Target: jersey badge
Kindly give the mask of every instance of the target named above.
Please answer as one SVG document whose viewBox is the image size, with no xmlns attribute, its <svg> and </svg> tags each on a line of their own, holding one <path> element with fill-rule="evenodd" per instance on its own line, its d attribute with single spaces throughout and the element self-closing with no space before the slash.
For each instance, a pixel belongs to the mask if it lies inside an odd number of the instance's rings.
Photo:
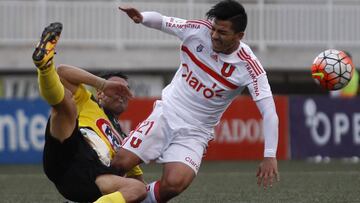
<svg viewBox="0 0 360 203">
<path fill-rule="evenodd" d="M 196 49 L 197 52 L 202 52 L 202 51 L 204 47 L 203 45 L 199 44 Z"/>
</svg>

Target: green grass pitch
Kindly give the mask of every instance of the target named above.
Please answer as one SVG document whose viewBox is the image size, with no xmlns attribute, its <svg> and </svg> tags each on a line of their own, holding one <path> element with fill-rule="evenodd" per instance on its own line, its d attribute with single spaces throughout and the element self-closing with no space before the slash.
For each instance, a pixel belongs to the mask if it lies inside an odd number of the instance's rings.
<svg viewBox="0 0 360 203">
<path fill-rule="evenodd" d="M 279 165 L 281 181 L 272 188 L 265 190 L 257 186 L 255 174 L 257 166 L 259 162 L 241 161 L 233 162 L 208 162 L 203 163 L 198 176 L 190 187 L 182 194 L 170 202 L 199 203 L 213 203 L 272 202 L 306 203 L 311 202 L 360 202 L 360 164 L 352 164 L 335 161 L 328 163 L 315 164 L 302 161 L 280 161 Z M 48 181 L 43 173 L 40 165 L 0 165 L 0 203 L 23 203 L 27 202 L 36 203 L 66 202 L 57 192 L 52 183 Z M 143 167 L 147 181 L 151 181 L 157 179 L 161 174 L 161 167 L 158 165 L 149 165 Z"/>
</svg>

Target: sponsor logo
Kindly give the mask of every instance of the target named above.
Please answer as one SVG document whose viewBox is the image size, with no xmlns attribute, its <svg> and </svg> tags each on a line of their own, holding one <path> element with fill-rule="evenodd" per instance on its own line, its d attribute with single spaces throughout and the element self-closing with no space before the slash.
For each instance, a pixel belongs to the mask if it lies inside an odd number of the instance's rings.
<svg viewBox="0 0 360 203">
<path fill-rule="evenodd" d="M 40 98 L 39 93 L 38 85 L 36 77 L 18 76 L 14 77 L 10 76 L 7 76 L 0 80 L 0 97 L 3 97 L 7 99 L 35 99 Z"/>
<path fill-rule="evenodd" d="M 180 24 L 168 22 L 166 22 L 166 27 L 174 28 L 183 29 L 187 28 L 190 29 L 200 29 L 200 26 L 201 25 L 192 23 Z"/>
<path fill-rule="evenodd" d="M 326 112 L 318 111 L 316 103 L 313 99 L 307 99 L 304 104 L 304 112 L 306 119 L 306 125 L 309 129 L 312 140 L 319 146 L 324 146 L 332 142 L 336 145 L 341 145 L 344 139 L 348 136 L 352 136 L 352 142 L 356 145 L 360 146 L 360 113 L 355 113 L 355 112 L 351 115 L 341 112 L 337 112 L 332 115 L 327 115 Z"/>
<path fill-rule="evenodd" d="M 253 69 L 248 65 L 246 65 L 246 69 L 248 72 L 253 82 L 254 91 L 256 96 L 259 96 L 260 93 L 259 92 L 258 79 L 257 81 L 256 75 Z"/>
<path fill-rule="evenodd" d="M 96 121 L 96 125 L 103 134 L 104 135 L 105 135 L 108 140 L 113 147 L 115 151 L 117 151 L 121 145 L 121 142 L 120 135 L 112 128 L 110 123 L 106 120 L 102 118 L 101 118 Z"/>
<path fill-rule="evenodd" d="M 196 170 L 199 170 L 199 164 L 194 161 L 191 157 L 185 157 L 185 161 L 187 162 L 194 167 L 195 167 Z"/>
<path fill-rule="evenodd" d="M 252 119 L 240 119 L 236 118 L 232 119 L 228 119 L 222 118 L 219 124 L 215 128 L 214 141 L 217 143 L 232 143 L 230 144 L 247 142 L 248 143 L 263 143 L 264 141 L 262 125 L 262 120 Z"/>
<path fill-rule="evenodd" d="M 216 82 L 215 84 L 214 82 L 211 88 L 210 88 L 203 84 L 198 78 L 194 76 L 192 71 L 189 71 L 189 69 L 187 65 L 185 64 L 183 64 L 184 69 L 185 67 L 186 72 L 182 74 L 182 76 L 187 84 L 193 89 L 197 92 L 203 93 L 202 94 L 203 96 L 208 99 L 215 97 L 220 97 L 221 99 L 222 95 L 220 93 L 224 91 L 224 89 L 220 89 L 216 90 L 215 89 L 217 86 Z"/>
<path fill-rule="evenodd" d="M 8 151 L 12 153 L 17 152 L 27 152 L 31 150 L 40 152 L 43 148 L 45 141 L 44 134 L 47 122 L 47 116 L 42 114 L 30 114 L 23 109 L 20 108 L 10 114 L 3 114 L 1 111 L 0 118 L 0 152 Z"/>
</svg>

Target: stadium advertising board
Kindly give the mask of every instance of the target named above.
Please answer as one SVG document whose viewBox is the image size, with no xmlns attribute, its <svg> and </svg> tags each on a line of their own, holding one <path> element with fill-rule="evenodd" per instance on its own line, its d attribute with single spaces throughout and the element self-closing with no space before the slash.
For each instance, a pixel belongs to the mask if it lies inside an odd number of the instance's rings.
<svg viewBox="0 0 360 203">
<path fill-rule="evenodd" d="M 297 96 L 295 97 L 290 97 L 290 126 L 291 142 L 290 140 L 291 156 L 294 159 L 301 159 L 318 155 L 323 156 L 335 157 L 339 158 L 341 157 L 360 156 L 360 110 L 359 106 L 360 102 L 360 98 L 348 99 L 332 99 L 328 97 L 309 97 Z"/>
<path fill-rule="evenodd" d="M 205 159 L 210 160 L 250 160 L 263 159 L 264 141 L 261 116 L 255 104 L 250 97 L 241 96 L 234 100 L 233 102 L 225 112 L 218 126 L 216 127 L 214 140 L 210 142 L 209 147 L 205 156 Z M 277 96 L 275 99 L 279 121 L 279 138 L 277 155 L 278 159 L 287 159 L 288 134 L 287 97 Z"/>
<path fill-rule="evenodd" d="M 35 100 L 19 100 L 14 99 L 10 100 L 0 100 L 0 163 L 40 163 L 42 159 L 42 154 L 44 143 L 44 134 L 49 113 L 50 108 L 46 103 L 39 99 Z"/>
<path fill-rule="evenodd" d="M 29 99 L 11 99 L 7 100 L 0 100 L 0 163 L 41 163 L 44 143 L 44 134 L 49 113 L 50 108 L 45 102 L 40 99 L 31 100 Z M 255 105 L 249 97 L 239 97 L 233 102 L 225 113 L 215 131 L 215 136 L 208 149 L 205 159 L 212 160 L 229 160 L 252 159 L 260 159 L 263 155 L 263 146 L 264 142 L 262 129 L 261 117 Z M 153 108 L 154 98 L 135 98 L 129 104 L 129 109 L 120 118 L 120 122 L 124 131 L 127 133 L 150 114 Z M 278 156 L 281 160 L 286 158 L 287 144 L 287 101 L 286 97 L 276 97 L 276 102 L 280 123 L 280 135 L 278 151 Z"/>
</svg>

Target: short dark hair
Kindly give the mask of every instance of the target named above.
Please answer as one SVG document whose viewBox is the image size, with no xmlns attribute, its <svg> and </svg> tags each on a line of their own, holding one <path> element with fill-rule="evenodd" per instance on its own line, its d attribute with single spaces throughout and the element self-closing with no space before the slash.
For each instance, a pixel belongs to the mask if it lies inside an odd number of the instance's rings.
<svg viewBox="0 0 360 203">
<path fill-rule="evenodd" d="M 247 24 L 247 15 L 245 10 L 243 6 L 239 2 L 232 0 L 223 0 L 212 7 L 206 14 L 207 18 L 213 20 L 211 19 L 222 20 L 227 20 L 231 22 L 232 24 L 232 28 L 236 33 L 245 31 Z"/>
<path fill-rule="evenodd" d="M 117 71 L 113 72 L 103 72 L 98 74 L 98 76 L 107 80 L 108 79 L 112 77 L 119 77 L 125 79 L 123 80 L 127 80 L 129 78 L 126 75 L 121 72 Z"/>
</svg>

